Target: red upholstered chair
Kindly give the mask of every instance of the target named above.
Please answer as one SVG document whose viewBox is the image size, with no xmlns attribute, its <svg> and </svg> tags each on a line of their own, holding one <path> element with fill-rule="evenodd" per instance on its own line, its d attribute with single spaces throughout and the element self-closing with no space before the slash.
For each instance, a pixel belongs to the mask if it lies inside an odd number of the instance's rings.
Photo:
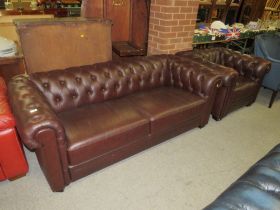
<svg viewBox="0 0 280 210">
<path fill-rule="evenodd" d="M 28 170 L 28 166 L 23 152 L 22 147 L 18 139 L 15 128 L 15 121 L 10 109 L 9 105 L 7 101 L 7 89 L 4 81 L 0 76 L 0 181 L 7 179 L 11 180 L 26 174 Z"/>
</svg>

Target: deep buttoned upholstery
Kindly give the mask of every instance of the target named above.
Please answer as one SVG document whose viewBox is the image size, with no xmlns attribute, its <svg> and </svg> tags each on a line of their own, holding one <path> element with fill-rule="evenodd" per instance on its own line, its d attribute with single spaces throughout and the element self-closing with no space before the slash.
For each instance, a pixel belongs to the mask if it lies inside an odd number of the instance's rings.
<svg viewBox="0 0 280 210">
<path fill-rule="evenodd" d="M 69 183 L 113 163 L 197 126 L 202 127 L 207 124 L 217 90 L 221 84 L 221 77 L 210 72 L 206 67 L 194 62 L 186 62 L 174 55 L 159 55 L 147 57 L 130 59 L 121 61 L 101 63 L 89 66 L 75 67 L 63 70 L 57 70 L 32 74 L 28 77 L 20 76 L 13 78 L 9 85 L 10 100 L 14 111 L 19 133 L 26 146 L 35 150 L 40 164 L 53 191 L 61 191 Z"/>
<path fill-rule="evenodd" d="M 265 74 L 269 72 L 271 66 L 270 62 L 258 57 L 243 55 L 238 52 L 224 48 L 210 48 L 208 49 L 197 49 L 193 51 L 183 51 L 176 54 L 186 60 L 191 60 L 205 66 L 209 67 L 212 73 L 215 73 L 223 77 L 223 83 L 222 88 L 218 91 L 212 113 L 213 117 L 217 120 L 220 120 L 230 112 L 247 105 L 251 105 L 255 101 Z"/>
</svg>

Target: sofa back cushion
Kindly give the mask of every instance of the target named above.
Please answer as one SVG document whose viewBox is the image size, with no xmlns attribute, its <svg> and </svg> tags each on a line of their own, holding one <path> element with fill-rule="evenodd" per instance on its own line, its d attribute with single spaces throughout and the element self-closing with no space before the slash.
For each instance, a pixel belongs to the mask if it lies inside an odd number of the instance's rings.
<svg viewBox="0 0 280 210">
<path fill-rule="evenodd" d="M 196 49 L 193 51 L 195 55 L 196 55 L 208 61 L 213 63 L 222 64 L 223 62 L 221 56 L 221 52 L 219 48 L 209 48 L 211 49 L 206 49 L 200 50 L 202 49 Z"/>
<path fill-rule="evenodd" d="M 234 54 L 235 52 L 229 49 L 225 48 L 221 48 L 217 47 L 218 48 L 200 49 L 194 50 L 194 54 L 210 62 L 222 65 L 233 68 L 235 65 L 234 61 L 237 59 L 234 59 Z"/>
<path fill-rule="evenodd" d="M 153 56 L 142 58 L 136 58 L 119 61 L 100 63 L 92 65 L 78 67 L 74 67 L 63 70 L 57 70 L 46 72 L 38 72 L 30 75 L 30 79 L 44 95 L 48 102 L 56 112 L 60 112 L 84 105 L 100 102 L 111 99 L 116 98 L 138 91 L 162 86 L 170 83 L 170 72 L 168 69 L 168 56 L 164 55 Z"/>
<path fill-rule="evenodd" d="M 249 68 L 248 65 L 250 65 L 254 63 L 254 59 L 248 55 L 243 54 L 243 55 L 235 51 L 225 48 L 209 48 L 211 49 L 195 50 L 195 55 L 196 55 L 210 62 L 211 62 L 225 66 L 233 69 L 243 76 L 247 76 L 245 74 L 249 72 L 244 69 L 245 68 Z"/>
<path fill-rule="evenodd" d="M 170 81 L 170 85 L 177 88 L 181 88 L 186 90 L 191 93 L 201 97 L 206 99 L 209 95 L 210 90 L 209 85 L 210 81 L 213 79 L 215 74 L 212 74 L 212 69 L 208 67 L 197 62 L 193 62 L 189 59 L 181 58 L 182 57 L 178 57 L 170 59 L 169 66 L 170 71 L 172 76 Z"/>
<path fill-rule="evenodd" d="M 239 52 L 228 49 L 226 49 L 222 48 L 221 54 L 222 60 L 222 65 L 232 68 L 239 73 L 240 76 L 244 76 L 247 78 L 251 78 L 253 70 L 256 68 L 257 68 L 258 62 L 259 64 L 258 59 L 252 57 L 252 56 L 244 54 L 239 53 Z"/>
</svg>

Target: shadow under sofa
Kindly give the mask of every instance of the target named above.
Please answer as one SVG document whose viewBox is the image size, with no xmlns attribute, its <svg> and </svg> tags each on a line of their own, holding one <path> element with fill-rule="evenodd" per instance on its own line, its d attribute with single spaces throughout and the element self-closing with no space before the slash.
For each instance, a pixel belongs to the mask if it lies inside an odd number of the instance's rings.
<svg viewBox="0 0 280 210">
<path fill-rule="evenodd" d="M 196 127 L 202 127 L 207 125 L 217 90 L 221 84 L 220 76 L 213 74 L 204 67 L 194 62 L 186 62 L 174 55 L 158 55 L 148 57 L 127 59 L 122 61 L 108 62 L 91 65 L 31 74 L 27 76 L 23 75 L 14 77 L 9 84 L 9 98 L 15 117 L 19 134 L 24 144 L 31 150 L 35 150 L 38 161 L 52 190 L 57 191 L 63 191 L 65 186 L 74 181 L 127 157 L 186 131 Z"/>
</svg>

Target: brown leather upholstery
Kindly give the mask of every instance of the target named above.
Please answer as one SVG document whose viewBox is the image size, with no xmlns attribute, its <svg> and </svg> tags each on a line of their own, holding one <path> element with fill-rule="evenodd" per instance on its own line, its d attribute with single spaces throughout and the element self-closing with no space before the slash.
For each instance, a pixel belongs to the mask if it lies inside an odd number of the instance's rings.
<svg viewBox="0 0 280 210">
<path fill-rule="evenodd" d="M 167 56 L 162 56 L 160 57 L 147 59 L 143 60 L 139 59 L 135 61 L 123 62 L 119 61 L 100 63 L 96 65 L 68 68 L 69 73 L 65 71 L 58 70 L 47 73 L 35 73 L 30 76 L 32 81 L 36 84 L 37 88 L 43 93 L 45 98 L 46 98 L 54 111 L 61 112 L 85 105 L 99 102 L 120 97 L 138 91 L 162 86 L 168 82 L 169 82 L 170 73 L 167 67 Z"/>
<path fill-rule="evenodd" d="M 126 59 L 121 62 L 108 62 L 56 71 L 33 73 L 29 78 L 25 76 L 18 76 L 12 79 L 9 85 L 10 100 L 15 116 L 19 133 L 26 146 L 35 150 L 40 164 L 53 191 L 61 191 L 69 183 L 104 167 L 197 126 L 203 127 L 208 121 L 216 92 L 221 83 L 221 77 L 208 71 L 206 67 L 197 63 L 186 62 L 176 56 L 160 55 L 141 58 Z"/>
<path fill-rule="evenodd" d="M 150 134 L 167 130 L 172 130 L 173 127 L 187 120 L 189 120 L 189 116 L 196 116 L 195 113 L 198 115 L 200 109 L 202 109 L 205 105 L 206 100 L 198 96 L 185 91 L 181 89 L 166 87 L 154 89 L 148 92 L 142 92 L 135 94 L 131 95 L 127 97 L 143 116 L 150 120 Z M 174 125 L 171 127 L 170 124 Z"/>
<path fill-rule="evenodd" d="M 107 152 L 115 149 L 134 140 L 149 136 L 149 120 L 135 109 L 128 99 L 124 98 L 120 99 L 107 101 L 103 103 L 99 103 L 87 106 L 86 106 L 60 113 L 58 116 L 64 126 L 68 141 L 68 150 L 69 162 L 72 166 L 82 162 L 99 156 Z M 75 121 L 73 121 L 73 116 L 75 116 Z"/>
<path fill-rule="evenodd" d="M 213 117 L 217 120 L 220 120 L 230 112 L 244 106 L 252 104 L 256 98 L 264 76 L 270 69 L 271 63 L 261 58 L 247 55 L 243 55 L 235 51 L 224 48 L 211 48 L 209 49 L 197 49 L 193 51 L 183 51 L 176 54 L 186 60 L 196 62 L 202 65 L 209 67 L 208 70 L 223 77 L 223 86 L 218 90 L 212 112 Z"/>
</svg>

